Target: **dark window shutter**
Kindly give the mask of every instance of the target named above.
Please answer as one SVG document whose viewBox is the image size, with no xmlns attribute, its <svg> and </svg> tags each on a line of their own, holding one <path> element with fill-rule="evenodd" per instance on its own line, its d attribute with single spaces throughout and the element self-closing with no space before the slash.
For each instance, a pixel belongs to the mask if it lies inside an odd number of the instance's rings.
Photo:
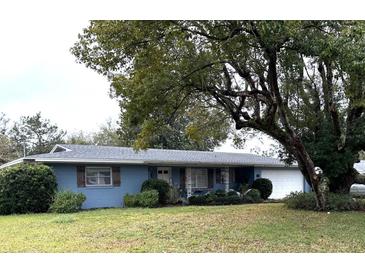
<svg viewBox="0 0 365 274">
<path fill-rule="evenodd" d="M 120 186 L 121 182 L 120 171 L 120 167 L 118 166 L 119 167 L 115 166 L 117 167 L 112 167 L 112 172 L 113 186 L 117 186 L 116 187 Z"/>
<path fill-rule="evenodd" d="M 85 166 L 77 166 L 77 186 L 80 187 L 85 187 Z"/>
<path fill-rule="evenodd" d="M 210 168 L 208 170 L 208 188 L 213 189 L 214 187 L 214 169 Z"/>
</svg>

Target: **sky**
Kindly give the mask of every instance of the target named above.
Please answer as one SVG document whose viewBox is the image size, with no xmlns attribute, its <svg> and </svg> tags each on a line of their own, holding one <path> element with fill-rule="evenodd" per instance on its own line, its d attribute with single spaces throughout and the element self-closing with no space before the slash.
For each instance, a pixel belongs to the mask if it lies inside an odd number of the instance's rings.
<svg viewBox="0 0 365 274">
<path fill-rule="evenodd" d="M 71 132 L 81 130 L 90 131 L 94 130 L 108 119 L 118 119 L 119 109 L 117 102 L 109 97 L 109 84 L 102 76 L 80 64 L 76 64 L 74 56 L 68 51 L 77 39 L 78 33 L 88 25 L 88 20 L 74 20 L 52 20 L 42 21 L 36 20 L 18 21 L 13 24 L 0 24 L 0 31 L 2 38 L 0 57 L 1 62 L 0 71 L 0 112 L 4 112 L 10 119 L 15 120 L 22 115 L 32 115 L 41 110 L 43 117 L 48 118 L 59 126 Z"/>
</svg>

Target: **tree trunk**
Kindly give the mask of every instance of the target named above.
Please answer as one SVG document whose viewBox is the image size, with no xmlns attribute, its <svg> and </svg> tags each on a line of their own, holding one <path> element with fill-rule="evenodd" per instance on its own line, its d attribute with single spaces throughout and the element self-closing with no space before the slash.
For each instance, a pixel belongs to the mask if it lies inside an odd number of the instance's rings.
<svg viewBox="0 0 365 274">
<path fill-rule="evenodd" d="M 307 152 L 304 146 L 299 137 L 296 137 L 293 144 L 294 149 L 291 150 L 298 162 L 298 165 L 308 183 L 310 184 L 312 188 L 315 193 L 317 210 L 321 211 L 325 211 L 325 193 L 320 192 L 320 178 L 315 172 L 315 167 L 313 162 L 311 158 Z"/>
</svg>

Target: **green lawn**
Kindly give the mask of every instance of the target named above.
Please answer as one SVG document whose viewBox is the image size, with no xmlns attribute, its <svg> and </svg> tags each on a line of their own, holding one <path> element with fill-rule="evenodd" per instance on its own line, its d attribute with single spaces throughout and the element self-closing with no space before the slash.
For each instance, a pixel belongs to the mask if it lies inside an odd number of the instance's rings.
<svg viewBox="0 0 365 274">
<path fill-rule="evenodd" d="M 281 204 L 261 204 L 253 205 L 198 207 L 176 207 L 153 209 L 104 209 L 64 215 L 58 214 L 39 214 L 4 216 L 0 216 L 0 252 L 365 252 L 365 213 L 358 212 L 336 213 L 322 213 L 288 210 Z"/>
</svg>

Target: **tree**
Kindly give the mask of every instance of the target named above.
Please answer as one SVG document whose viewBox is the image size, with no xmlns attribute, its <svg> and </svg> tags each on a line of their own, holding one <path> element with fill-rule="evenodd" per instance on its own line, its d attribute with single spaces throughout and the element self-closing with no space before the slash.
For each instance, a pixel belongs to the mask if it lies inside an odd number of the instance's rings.
<svg viewBox="0 0 365 274">
<path fill-rule="evenodd" d="M 90 145 L 94 144 L 93 141 L 92 135 L 84 132 L 82 131 L 78 131 L 67 136 L 65 142 L 68 144 L 88 145 Z"/>
<path fill-rule="evenodd" d="M 66 143 L 70 144 L 93 145 L 116 146 L 121 146 L 121 141 L 117 132 L 117 127 L 113 125 L 113 122 L 109 119 L 105 124 L 101 125 L 99 129 L 95 132 L 90 133 L 86 133 L 82 131 L 69 135 L 66 140 Z"/>
<path fill-rule="evenodd" d="M 8 129 L 8 124 L 9 120 L 4 113 L 0 113 L 0 134 L 6 135 L 5 134 L 7 133 Z"/>
<path fill-rule="evenodd" d="M 101 125 L 98 131 L 93 134 L 92 138 L 95 145 L 114 146 L 119 146 L 121 145 L 121 141 L 119 136 L 117 132 L 117 124 L 112 121 L 113 120 L 107 120 L 105 124 Z"/>
<path fill-rule="evenodd" d="M 296 160 L 301 171 L 316 193 L 318 208 L 325 209 L 320 200 L 319 185 L 320 179 L 315 172 L 315 166 L 320 166 L 331 181 L 331 191 L 348 191 L 356 175 L 352 166 L 358 159 L 359 151 L 365 148 L 365 137 L 364 96 L 365 82 L 364 23 L 349 21 L 119 21 L 91 21 L 71 50 L 79 62 L 109 78 L 113 95 L 121 100 L 127 113 L 145 121 L 135 144 L 144 147 L 159 128 L 160 123 L 176 113 L 186 113 L 192 106 L 200 109 L 225 113 L 235 125 L 236 130 L 254 129 L 270 136 L 281 144 L 288 161 Z"/>
<path fill-rule="evenodd" d="M 15 159 L 18 156 L 14 145 L 7 135 L 9 130 L 8 126 L 9 120 L 4 113 L 0 113 L 0 165 Z"/>
<path fill-rule="evenodd" d="M 39 112 L 33 116 L 22 116 L 19 121 L 14 123 L 14 125 L 9 132 L 10 139 L 15 143 L 18 152 L 22 152 L 24 148 L 24 150 L 26 155 L 38 154 L 43 153 L 48 153 L 52 148 L 55 144 L 63 142 L 63 137 L 65 136 L 66 132 L 62 130 L 59 130 L 57 125 L 53 124 L 47 119 L 43 119 L 40 112 Z"/>
<path fill-rule="evenodd" d="M 14 145 L 9 138 L 5 135 L 0 133 L 0 165 L 4 164 L 17 158 L 18 155 L 15 149 L 15 147 Z"/>
<path fill-rule="evenodd" d="M 121 145 L 128 146 L 134 146 L 137 148 L 143 148 L 147 147 L 152 148 L 190 150 L 201 150 L 203 151 L 212 150 L 228 137 L 230 130 L 226 116 L 215 114 L 213 119 L 211 113 L 194 108 L 191 106 L 188 112 L 180 114 L 175 113 L 175 117 L 167 117 L 156 126 L 152 124 L 150 126 L 153 130 L 154 135 L 149 133 L 149 126 L 145 124 L 144 116 L 140 116 L 132 111 L 123 112 L 121 119 L 121 124 L 118 130 L 120 138 Z M 128 110 L 128 104 L 125 104 L 125 108 Z M 145 136 L 144 139 L 140 137 Z"/>
</svg>

